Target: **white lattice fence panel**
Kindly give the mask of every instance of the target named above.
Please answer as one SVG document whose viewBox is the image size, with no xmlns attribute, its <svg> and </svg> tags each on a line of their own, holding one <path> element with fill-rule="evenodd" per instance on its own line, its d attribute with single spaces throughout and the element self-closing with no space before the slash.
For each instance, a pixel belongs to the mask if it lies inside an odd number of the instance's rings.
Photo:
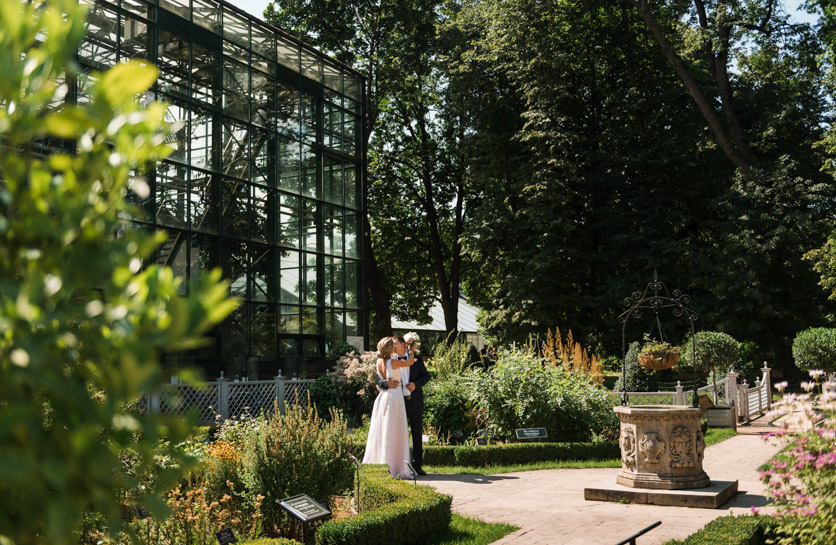
<svg viewBox="0 0 836 545">
<path fill-rule="evenodd" d="M 218 383 L 205 383 L 205 387 L 197 388 L 186 385 L 165 385 L 160 395 L 160 412 L 164 414 L 183 414 L 197 407 L 199 421 L 203 423 L 213 423 L 218 409 Z"/>
<path fill-rule="evenodd" d="M 245 413 L 248 413 L 254 416 L 259 415 L 263 409 L 267 413 L 272 413 L 277 396 L 275 381 L 247 381 L 249 382 L 231 383 L 227 385 L 229 393 L 229 400 L 228 404 L 230 417 L 235 417 Z"/>
<path fill-rule="evenodd" d="M 312 380 L 297 380 L 293 381 L 285 381 L 285 398 L 284 400 L 286 404 L 293 404 L 298 402 L 301 405 L 307 405 L 307 399 L 308 401 L 307 393 L 309 385 L 315 381 Z"/>
</svg>

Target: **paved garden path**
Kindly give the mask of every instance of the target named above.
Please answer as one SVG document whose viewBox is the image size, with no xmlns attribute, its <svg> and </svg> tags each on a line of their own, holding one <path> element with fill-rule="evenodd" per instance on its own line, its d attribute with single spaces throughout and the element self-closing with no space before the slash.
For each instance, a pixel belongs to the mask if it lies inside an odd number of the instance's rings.
<svg viewBox="0 0 836 545">
<path fill-rule="evenodd" d="M 501 545 L 614 545 L 659 520 L 663 524 L 637 539 L 637 545 L 659 545 L 671 539 L 683 539 L 715 518 L 731 514 L 750 514 L 750 507 L 763 508 L 766 503 L 763 487 L 758 478 L 757 468 L 780 449 L 774 441 L 766 442 L 759 436 L 773 427 L 755 422 L 753 426 L 738 428 L 738 435 L 706 449 L 704 469 L 712 480 L 739 480 L 739 494 L 718 509 L 704 509 L 623 504 L 583 500 L 584 486 L 609 480 L 614 483 L 619 469 L 547 470 L 491 475 L 453 475 L 435 474 L 420 478 L 421 483 L 428 484 L 453 497 L 453 510 L 457 513 L 491 522 L 506 522 L 521 528 L 495 543 Z"/>
</svg>

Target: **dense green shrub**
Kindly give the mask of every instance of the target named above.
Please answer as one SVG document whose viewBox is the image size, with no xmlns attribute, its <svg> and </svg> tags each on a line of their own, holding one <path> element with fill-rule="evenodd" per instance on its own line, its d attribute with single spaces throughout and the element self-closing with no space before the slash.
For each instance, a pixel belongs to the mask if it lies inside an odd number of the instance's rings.
<svg viewBox="0 0 836 545">
<path fill-rule="evenodd" d="M 626 391 L 631 392 L 654 392 L 658 390 L 658 385 L 656 373 L 641 366 L 638 360 L 638 355 L 642 345 L 637 341 L 630 344 L 625 359 L 626 370 L 622 371 L 612 391 L 621 392 L 625 391 L 624 384 L 624 375 L 626 371 Z"/>
<path fill-rule="evenodd" d="M 444 437 L 450 436 L 454 430 L 462 430 L 464 437 L 469 437 L 475 430 L 475 423 L 467 405 L 466 385 L 458 378 L 452 376 L 450 380 L 444 381 L 432 380 L 423 389 L 425 397 L 424 423 L 432 428 L 439 436 Z"/>
<path fill-rule="evenodd" d="M 777 523 L 777 518 L 766 516 L 726 516 L 711 521 L 702 529 L 683 540 L 672 540 L 665 543 L 665 545 L 766 545 L 773 529 Z"/>
<path fill-rule="evenodd" d="M 737 363 L 740 349 L 740 343 L 730 335 L 721 332 L 711 331 L 699 331 L 694 337 L 687 340 L 682 347 L 680 367 L 690 369 L 695 363 L 698 372 L 706 376 L 710 374 L 724 374 L 728 371 Z"/>
<path fill-rule="evenodd" d="M 489 436 L 499 439 L 515 440 L 514 428 L 546 427 L 550 438 L 562 441 L 590 440 L 598 434 L 617 426 L 617 420 L 612 410 L 612 404 L 606 390 L 585 373 L 566 370 L 560 365 L 544 364 L 540 358 L 530 352 L 513 350 L 500 352 L 496 364 L 488 370 L 475 369 L 464 376 L 463 381 L 468 384 L 467 391 L 469 401 L 477 414 L 478 420 L 486 422 Z"/>
<path fill-rule="evenodd" d="M 435 492 L 430 486 L 415 486 L 411 483 L 390 478 L 387 468 L 380 466 L 367 466 L 361 477 L 361 498 L 362 512 L 355 516 L 326 522 L 316 531 L 316 545 L 354 545 L 384 543 L 388 545 L 406 545 L 423 543 L 434 536 L 443 533 L 450 525 L 452 497 Z"/>
<path fill-rule="evenodd" d="M 330 423 L 320 418 L 312 407 L 288 405 L 284 415 L 277 414 L 268 420 L 263 418 L 257 434 L 248 442 L 243 461 L 245 480 L 249 493 L 254 496 L 260 494 L 266 498 L 262 505 L 265 530 L 271 535 L 287 534 L 291 523 L 289 518 L 277 504 L 277 500 L 301 493 L 320 499 L 344 492 L 352 487 L 353 465 L 348 455 L 352 447 L 343 419 L 336 413 Z"/>
<path fill-rule="evenodd" d="M 426 363 L 428 370 L 432 375 L 435 380 L 441 382 L 462 376 L 472 364 L 470 349 L 472 345 L 457 337 L 451 342 L 440 342 L 435 348 L 433 356 Z M 475 356 L 480 356 L 477 351 Z M 476 362 L 481 360 L 477 357 Z"/>
<path fill-rule="evenodd" d="M 357 353 L 357 349 L 352 345 L 345 342 L 341 342 L 334 345 L 328 352 L 326 358 L 330 362 L 335 364 L 339 359 L 347 354 L 353 353 Z"/>
<path fill-rule="evenodd" d="M 308 386 L 308 392 L 311 402 L 316 408 L 318 413 L 321 417 L 328 418 L 330 411 L 336 407 L 336 395 L 333 378 L 327 375 L 318 378 Z"/>
<path fill-rule="evenodd" d="M 256 539 L 245 541 L 239 541 L 237 545 L 299 545 L 299 542 L 295 540 L 282 537 L 264 537 L 260 539 Z"/>
<path fill-rule="evenodd" d="M 830 328 L 810 328 L 799 333 L 794 339 L 792 349 L 793 356 L 796 366 L 802 370 L 807 371 L 819 369 L 829 373 L 836 372 L 836 329 Z"/>
<path fill-rule="evenodd" d="M 31 2 L 0 0 L 0 176 L 0 469 L 0 541 L 17 545 L 77 543 L 84 513 L 92 509 L 107 518 L 109 531 L 118 531 L 123 490 L 140 491 L 144 506 L 164 509 L 158 493 L 187 474 L 192 461 L 174 447 L 189 435 L 190 425 L 185 419 L 153 413 L 138 417 L 126 407 L 161 384 L 160 353 L 194 347 L 205 332 L 236 308 L 217 272 L 186 288 L 170 269 L 153 265 L 152 255 L 163 236 L 152 229 L 133 229 L 129 222 L 140 213 L 127 199 L 149 199 L 150 188 L 142 177 L 145 167 L 168 156 L 165 104 L 138 105 L 136 96 L 146 97 L 159 72 L 148 61 L 128 60 L 103 73 L 81 74 L 74 58 L 85 34 L 87 6 L 74 0 Z M 160 437 L 168 438 L 162 453 L 169 463 L 156 465 Z M 77 82 L 83 86 L 84 101 L 71 100 Z M 123 472 L 123 459 L 131 458 L 135 472 Z M 56 152 L 46 158 L 42 154 L 47 147 Z M 139 480 L 154 471 L 153 480 Z"/>
</svg>

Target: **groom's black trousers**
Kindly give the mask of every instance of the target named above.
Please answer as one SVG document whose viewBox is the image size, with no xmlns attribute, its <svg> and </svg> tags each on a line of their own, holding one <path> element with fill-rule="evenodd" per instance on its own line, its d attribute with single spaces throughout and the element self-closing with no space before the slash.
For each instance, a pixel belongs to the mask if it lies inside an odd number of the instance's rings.
<svg viewBox="0 0 836 545">
<path fill-rule="evenodd" d="M 408 423 L 412 436 L 412 451 L 413 465 L 416 469 L 421 468 L 423 461 L 423 443 L 422 439 L 423 429 L 423 402 L 417 403 L 410 399 L 405 399 L 406 412 Z"/>
</svg>

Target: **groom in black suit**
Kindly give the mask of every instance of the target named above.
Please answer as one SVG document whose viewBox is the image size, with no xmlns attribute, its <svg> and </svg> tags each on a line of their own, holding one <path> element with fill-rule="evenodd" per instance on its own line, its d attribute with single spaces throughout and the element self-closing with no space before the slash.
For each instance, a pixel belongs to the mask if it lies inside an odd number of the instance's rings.
<svg viewBox="0 0 836 545">
<path fill-rule="evenodd" d="M 408 422 L 412 437 L 412 450 L 413 466 L 418 475 L 427 475 L 422 468 L 423 460 L 423 421 L 424 401 L 423 386 L 429 381 L 430 376 L 420 354 L 414 354 L 415 361 L 409 368 L 409 381 L 405 386 L 406 390 L 404 398 Z M 389 385 L 386 379 L 379 379 L 378 384 L 381 389 L 388 389 Z M 401 343 L 406 343 L 403 336 L 392 337 Z M 405 355 L 399 359 L 409 359 Z"/>
</svg>

